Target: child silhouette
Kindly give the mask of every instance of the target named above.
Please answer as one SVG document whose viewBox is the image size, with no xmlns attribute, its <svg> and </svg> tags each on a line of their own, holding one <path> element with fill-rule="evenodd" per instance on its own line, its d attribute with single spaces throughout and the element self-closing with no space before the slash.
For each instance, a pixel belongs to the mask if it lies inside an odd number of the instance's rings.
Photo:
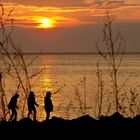
<svg viewBox="0 0 140 140">
<path fill-rule="evenodd" d="M 51 98 L 51 94 L 53 94 L 49 91 L 47 91 L 46 94 L 44 101 L 46 114 L 46 120 L 49 120 L 51 110 L 52 112 L 53 110 L 53 104 Z"/>
</svg>

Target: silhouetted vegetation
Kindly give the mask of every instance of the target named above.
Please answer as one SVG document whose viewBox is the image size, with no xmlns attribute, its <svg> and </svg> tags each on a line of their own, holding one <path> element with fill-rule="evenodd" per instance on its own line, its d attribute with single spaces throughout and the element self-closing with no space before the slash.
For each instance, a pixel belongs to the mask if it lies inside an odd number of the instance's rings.
<svg viewBox="0 0 140 140">
<path fill-rule="evenodd" d="M 97 113 L 95 113 L 98 119 L 99 117 L 100 119 L 100 117 L 102 114 L 103 98 L 104 98 L 105 91 L 103 77 L 103 73 L 101 69 L 100 71 L 100 67 L 98 62 L 97 65 L 97 70 L 96 74 L 97 78 L 97 92 L 96 96 L 95 111 Z"/>
<path fill-rule="evenodd" d="M 4 88 L 5 88 L 4 84 L 6 84 L 3 80 L 3 76 L 8 76 L 14 80 L 16 84 L 15 87 L 15 92 L 19 92 L 21 95 L 22 99 L 20 103 L 21 103 L 22 108 L 20 108 L 21 113 L 21 117 L 24 117 L 25 113 L 25 112 L 27 97 L 30 92 L 33 85 L 33 81 L 31 84 L 31 80 L 35 77 L 39 76 L 42 72 L 44 69 L 45 68 L 39 69 L 38 69 L 29 73 L 29 69 L 31 65 L 35 62 L 36 58 L 36 57 L 30 60 L 26 61 L 25 60 L 25 56 L 20 47 L 14 43 L 13 38 L 12 40 L 13 29 L 14 31 L 13 21 L 11 17 L 11 15 L 13 11 L 13 9 L 9 11 L 8 15 L 7 16 L 5 12 L 2 3 L 0 6 L 1 10 L 0 19 L 0 36 L 1 34 L 0 43 L 0 56 L 3 63 L 3 67 L 1 67 L 0 78 L 0 93 L 2 110 L 3 114 L 2 115 L 2 119 L 6 120 L 7 115 L 10 113 L 7 107 L 7 100 L 6 93 Z"/>
<path fill-rule="evenodd" d="M 119 86 L 119 82 L 118 80 L 119 74 L 118 76 L 119 70 L 119 69 L 123 60 L 123 58 L 125 51 L 125 42 L 120 32 L 119 31 L 117 35 L 115 35 L 112 28 L 113 24 L 113 21 L 114 17 L 112 16 L 107 12 L 107 13 L 104 19 L 104 23 L 103 34 L 104 36 L 103 41 L 104 45 L 103 46 L 101 46 L 105 48 L 102 50 L 100 45 L 100 48 L 97 41 L 96 43 L 96 47 L 99 53 L 104 59 L 107 63 L 110 71 L 110 74 L 112 82 L 112 93 L 114 94 L 115 100 L 115 109 L 117 113 L 119 110 L 119 105 L 120 107 L 119 100 L 119 93 L 122 87 L 123 86 Z"/>
</svg>

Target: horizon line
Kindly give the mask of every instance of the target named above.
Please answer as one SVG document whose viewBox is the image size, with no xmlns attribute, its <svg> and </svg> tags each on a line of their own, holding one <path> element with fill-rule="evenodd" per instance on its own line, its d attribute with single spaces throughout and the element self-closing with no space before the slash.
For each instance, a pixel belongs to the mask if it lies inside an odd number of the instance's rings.
<svg viewBox="0 0 140 140">
<path fill-rule="evenodd" d="M 75 54 L 80 54 L 78 55 L 83 54 L 100 54 L 97 52 L 23 52 L 23 54 L 28 55 L 35 54 L 42 55 L 46 55 L 46 54 L 50 55 L 48 54 L 53 55 L 53 54 L 55 55 L 59 54 L 57 55 L 61 54 L 59 55 L 63 54 L 63 55 L 67 54 L 65 55 L 72 54 L 70 55 Z M 140 52 L 126 52 L 123 54 L 140 54 Z M 103 53 L 105 53 L 104 51 Z M 120 52 L 120 54 L 121 54 L 121 53 Z"/>
</svg>

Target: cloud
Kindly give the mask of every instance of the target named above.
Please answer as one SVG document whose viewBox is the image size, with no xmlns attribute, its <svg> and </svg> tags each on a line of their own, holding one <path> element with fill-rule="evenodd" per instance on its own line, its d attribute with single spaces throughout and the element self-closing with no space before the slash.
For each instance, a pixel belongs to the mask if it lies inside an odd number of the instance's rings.
<svg viewBox="0 0 140 140">
<path fill-rule="evenodd" d="M 104 6 L 113 6 L 113 5 L 117 6 L 121 6 L 128 0 L 84 0 L 85 3 L 89 5 L 92 5 L 96 7 L 101 6 L 101 7 Z"/>
<path fill-rule="evenodd" d="M 42 6 L 43 7 L 38 6 L 26 5 L 14 3 L 6 2 L 2 4 L 4 4 L 4 8 L 7 13 L 10 9 L 14 9 L 14 11 L 12 13 L 12 18 L 16 20 L 13 21 L 15 21 L 14 23 L 19 26 L 30 27 L 34 27 L 37 25 L 31 20 L 38 17 L 43 18 L 52 18 L 56 20 L 59 25 L 58 24 L 58 28 L 60 26 L 70 26 L 88 24 L 93 24 L 93 22 L 85 19 L 88 14 L 89 14 L 91 9 L 90 9 L 87 7 L 81 8 L 83 7 L 78 6 L 72 7 L 60 7 Z M 61 21 L 60 22 L 60 17 L 64 19 Z M 83 15 L 87 15 L 83 17 Z M 55 17 L 59 17 L 59 21 L 58 18 Z"/>
<path fill-rule="evenodd" d="M 72 7 L 78 6 L 82 6 L 83 4 L 82 0 L 12 0 L 13 3 L 21 4 L 25 5 L 40 6 L 50 6 L 65 7 L 69 7 L 70 5 L 70 7 L 74 6 Z M 3 2 L 11 2 L 11 0 L 3 0 Z"/>
<path fill-rule="evenodd" d="M 139 13 L 137 9 L 139 9 L 140 5 L 134 0 L 83 0 L 57 0 L 58 5 L 59 4 L 64 4 L 67 6 L 60 6 L 62 7 L 51 5 L 52 6 L 44 5 L 42 4 L 47 2 L 51 4 L 51 0 L 50 0 L 45 0 L 39 3 L 43 6 L 38 5 L 39 0 L 31 0 L 33 1 L 21 0 L 20 2 L 16 0 L 12 0 L 12 2 L 7 2 L 10 0 L 5 0 L 4 7 L 6 11 L 10 11 L 9 10 L 14 8 L 14 10 L 12 14 L 12 19 L 13 17 L 15 22 L 18 26 L 27 27 L 36 27 L 36 22 L 31 19 L 38 17 L 45 18 L 51 18 L 55 19 L 57 22 L 57 27 L 63 26 L 67 27 L 80 25 L 87 24 L 89 25 L 102 22 L 102 18 L 104 15 L 106 11 L 106 9 L 110 9 L 111 13 L 120 19 L 120 21 L 123 20 L 132 21 L 130 20 L 140 21 L 138 17 Z M 56 4 L 56 0 L 52 0 L 52 2 Z M 133 12 L 133 16 L 129 16 L 131 12 L 132 14 Z M 57 18 L 57 21 L 55 17 L 59 17 L 59 21 Z M 61 22 L 60 17 L 64 19 Z"/>
<path fill-rule="evenodd" d="M 118 8 L 123 7 L 127 7 L 136 6 L 134 7 L 140 6 L 140 2 L 139 2 L 136 0 L 131 1 L 133 0 L 83 0 L 83 2 L 89 6 L 93 6 L 94 8 L 107 9 L 107 8 L 110 9 Z"/>
</svg>

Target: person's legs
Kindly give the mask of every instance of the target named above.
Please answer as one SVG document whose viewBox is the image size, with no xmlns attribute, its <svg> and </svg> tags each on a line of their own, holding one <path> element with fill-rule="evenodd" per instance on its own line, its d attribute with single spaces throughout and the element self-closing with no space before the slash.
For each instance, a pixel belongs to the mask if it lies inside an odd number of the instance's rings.
<svg viewBox="0 0 140 140">
<path fill-rule="evenodd" d="M 11 121 L 14 115 L 14 109 L 11 109 L 12 113 L 10 117 L 9 121 Z"/>
<path fill-rule="evenodd" d="M 49 120 L 50 115 L 50 111 L 46 111 L 47 114 L 46 119 L 47 120 Z"/>
<path fill-rule="evenodd" d="M 36 110 L 37 109 L 33 108 L 34 114 L 33 119 L 34 117 L 34 121 L 36 121 Z"/>
<path fill-rule="evenodd" d="M 14 117 L 15 122 L 17 119 L 17 113 L 16 109 L 13 109 Z"/>
<path fill-rule="evenodd" d="M 31 113 L 32 113 L 32 110 L 30 109 L 28 109 L 28 113 L 27 118 L 29 118 Z"/>
</svg>

